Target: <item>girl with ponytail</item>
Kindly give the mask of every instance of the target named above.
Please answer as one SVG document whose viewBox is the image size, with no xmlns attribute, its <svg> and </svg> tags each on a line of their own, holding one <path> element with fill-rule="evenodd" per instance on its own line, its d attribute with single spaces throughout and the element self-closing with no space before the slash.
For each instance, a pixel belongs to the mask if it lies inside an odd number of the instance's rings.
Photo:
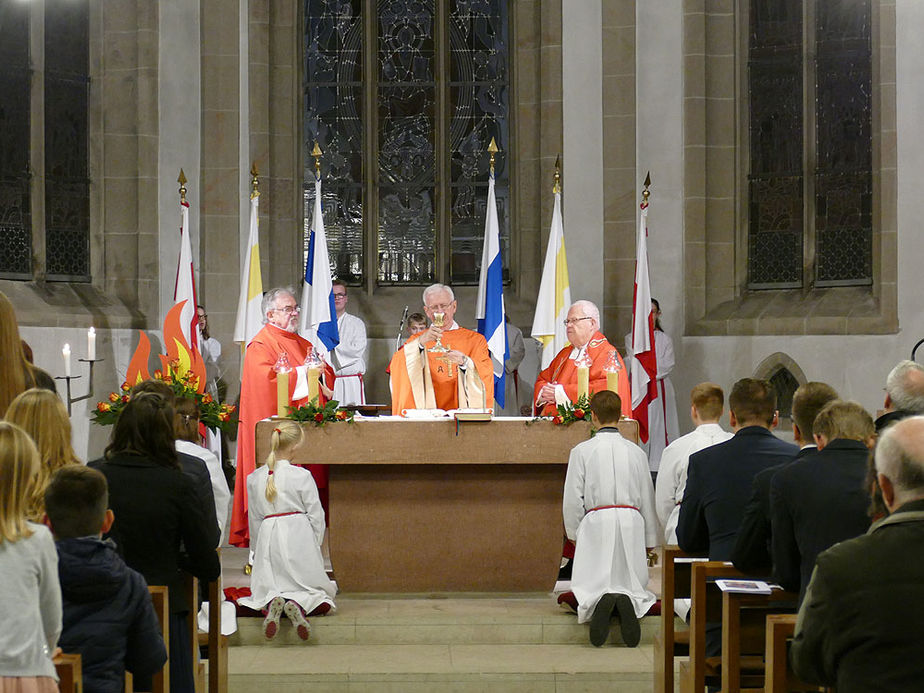
<svg viewBox="0 0 924 693">
<path fill-rule="evenodd" d="M 266 613 L 263 625 L 264 635 L 269 639 L 275 638 L 283 611 L 291 621 L 300 639 L 307 640 L 311 630 L 307 615 L 322 615 L 334 609 L 333 597 L 337 589 L 325 572 L 321 548 L 325 530 L 325 518 L 314 479 L 308 470 L 290 463 L 291 454 L 303 443 L 302 427 L 294 421 L 278 420 L 271 437 L 271 450 L 265 462 L 247 477 L 251 545 L 254 551 L 251 579 L 251 596 L 238 600 L 243 605 Z"/>
</svg>

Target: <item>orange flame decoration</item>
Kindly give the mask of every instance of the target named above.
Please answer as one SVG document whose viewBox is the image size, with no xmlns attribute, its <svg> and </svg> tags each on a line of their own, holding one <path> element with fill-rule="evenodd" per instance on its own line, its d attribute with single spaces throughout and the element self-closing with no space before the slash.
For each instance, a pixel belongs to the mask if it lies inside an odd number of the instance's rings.
<svg viewBox="0 0 924 693">
<path fill-rule="evenodd" d="M 178 374 L 182 375 L 189 371 L 196 379 L 196 392 L 201 393 L 205 391 L 206 373 L 205 364 L 198 350 L 191 348 L 183 335 L 180 318 L 181 311 L 187 301 L 183 300 L 176 304 L 166 315 L 163 327 L 164 340 L 167 354 L 159 356 L 165 374 L 169 373 L 170 363 L 175 363 L 174 369 Z"/>
<path fill-rule="evenodd" d="M 150 342 L 143 330 L 140 334 L 139 342 L 129 364 L 126 375 L 126 381 L 131 386 L 150 378 L 148 370 L 148 361 L 150 354 Z"/>
</svg>

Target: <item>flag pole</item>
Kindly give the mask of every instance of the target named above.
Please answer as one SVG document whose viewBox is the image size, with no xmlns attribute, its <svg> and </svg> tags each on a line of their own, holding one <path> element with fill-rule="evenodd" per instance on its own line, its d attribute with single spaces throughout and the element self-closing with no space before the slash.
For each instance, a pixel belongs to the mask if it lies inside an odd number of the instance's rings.
<svg viewBox="0 0 924 693">
<path fill-rule="evenodd" d="M 644 188 L 642 192 L 642 199 L 641 208 L 645 210 L 648 206 L 648 200 L 650 196 L 649 186 L 651 185 L 650 172 L 649 170 L 646 174 L 646 178 L 643 184 Z"/>
<path fill-rule="evenodd" d="M 317 141 L 315 141 L 314 147 L 311 156 L 315 158 L 315 170 L 316 178 L 320 178 L 321 173 L 320 160 L 323 154 L 322 150 L 321 150 Z"/>
<path fill-rule="evenodd" d="M 256 161 L 253 161 L 250 172 L 251 178 L 251 192 L 250 197 L 251 201 L 259 198 L 260 194 L 258 189 L 259 183 L 259 173 Z M 240 369 L 239 380 L 242 379 L 243 373 L 244 361 L 247 345 L 247 341 L 245 338 L 241 343 Z"/>
<path fill-rule="evenodd" d="M 177 181 L 180 185 L 178 192 L 180 196 L 180 204 L 187 204 L 186 196 L 187 190 L 186 186 L 187 180 L 183 168 L 181 168 L 179 174 Z"/>
<path fill-rule="evenodd" d="M 560 153 L 556 159 L 555 165 L 554 176 L 554 181 L 552 190 L 553 194 L 560 194 L 562 191 L 561 183 L 560 158 Z"/>
</svg>

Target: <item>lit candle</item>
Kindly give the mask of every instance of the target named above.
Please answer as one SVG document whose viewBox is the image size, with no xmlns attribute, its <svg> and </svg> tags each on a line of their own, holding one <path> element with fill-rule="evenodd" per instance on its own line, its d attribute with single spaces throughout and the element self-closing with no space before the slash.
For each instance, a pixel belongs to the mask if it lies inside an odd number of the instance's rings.
<svg viewBox="0 0 924 693">
<path fill-rule="evenodd" d="M 589 392 L 589 368 L 586 366 L 579 366 L 577 369 L 577 389 L 578 399 L 588 396 Z"/>
<path fill-rule="evenodd" d="M 95 328 L 91 326 L 88 331 L 88 348 L 87 352 L 88 354 L 87 359 L 90 361 L 96 361 L 96 337 Z"/>
<path fill-rule="evenodd" d="M 607 383 L 607 388 L 608 390 L 618 394 L 618 371 L 607 371 L 606 375 Z"/>
<path fill-rule="evenodd" d="M 309 366 L 306 372 L 308 384 L 308 401 L 315 404 L 319 404 L 319 386 L 320 368 L 313 366 Z"/>
<path fill-rule="evenodd" d="M 288 415 L 289 397 L 289 370 L 277 372 L 277 417 L 284 417 Z"/>
<path fill-rule="evenodd" d="M 62 349 L 62 353 L 64 361 L 65 374 L 66 378 L 71 376 L 71 350 L 69 344 L 66 343 Z"/>
</svg>

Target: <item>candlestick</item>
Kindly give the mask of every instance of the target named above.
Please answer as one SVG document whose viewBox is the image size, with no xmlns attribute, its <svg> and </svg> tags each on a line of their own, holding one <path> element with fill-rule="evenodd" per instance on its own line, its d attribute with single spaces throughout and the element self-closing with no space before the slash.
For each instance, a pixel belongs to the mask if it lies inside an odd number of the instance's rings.
<svg viewBox="0 0 924 693">
<path fill-rule="evenodd" d="M 588 396 L 589 390 L 589 368 L 585 366 L 579 366 L 577 369 L 577 389 L 578 399 Z"/>
<path fill-rule="evenodd" d="M 71 350 L 69 344 L 66 343 L 62 349 L 62 353 L 64 361 L 65 377 L 71 377 Z"/>
<path fill-rule="evenodd" d="M 289 380 L 289 371 L 281 371 L 277 373 L 277 417 L 285 417 L 288 413 L 287 409 L 289 405 L 289 390 L 288 386 Z"/>
<path fill-rule="evenodd" d="M 87 358 L 90 362 L 96 360 L 96 337 L 95 328 L 91 326 L 88 331 L 88 354 Z"/>
</svg>

